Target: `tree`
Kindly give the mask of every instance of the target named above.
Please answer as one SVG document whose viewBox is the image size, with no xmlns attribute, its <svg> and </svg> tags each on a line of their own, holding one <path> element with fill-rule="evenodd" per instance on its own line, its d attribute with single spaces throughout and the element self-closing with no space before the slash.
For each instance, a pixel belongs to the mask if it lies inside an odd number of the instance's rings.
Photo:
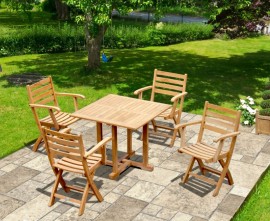
<svg viewBox="0 0 270 221">
<path fill-rule="evenodd" d="M 75 7 L 77 10 L 82 12 L 82 14 L 76 17 L 77 22 L 83 22 L 84 26 L 86 42 L 88 53 L 88 68 L 93 69 L 97 69 L 100 65 L 100 54 L 103 37 L 108 27 L 111 23 L 111 14 L 113 9 L 116 9 L 120 14 L 124 14 L 138 8 L 139 6 L 148 5 L 153 5 L 157 1 L 147 0 L 63 0 L 70 6 Z"/>
<path fill-rule="evenodd" d="M 211 18 L 209 22 L 215 25 L 215 31 L 220 33 L 224 32 L 228 34 L 232 38 L 246 35 L 250 32 L 258 31 L 258 27 L 262 27 L 265 25 L 264 20 L 269 16 L 270 12 L 270 0 L 219 0 L 221 1 L 216 1 L 209 4 L 211 8 L 212 14 Z"/>
<path fill-rule="evenodd" d="M 70 18 L 69 10 L 68 6 L 64 3 L 63 4 L 62 0 L 55 0 L 55 6 L 57 14 L 57 18 L 60 20 L 69 20 Z"/>
</svg>

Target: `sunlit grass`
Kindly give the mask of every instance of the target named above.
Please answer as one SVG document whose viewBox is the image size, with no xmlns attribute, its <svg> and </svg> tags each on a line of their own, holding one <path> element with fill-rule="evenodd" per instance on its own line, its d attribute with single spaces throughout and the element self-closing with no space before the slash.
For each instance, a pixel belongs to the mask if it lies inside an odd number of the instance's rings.
<svg viewBox="0 0 270 221">
<path fill-rule="evenodd" d="M 0 129 L 0 152 L 2 157 L 22 147 L 27 143 L 35 139 L 38 135 L 38 131 L 28 104 L 27 96 L 25 87 L 16 86 L 8 84 L 6 77 L 14 73 L 36 72 L 46 76 L 52 75 L 57 90 L 84 94 L 87 98 L 80 102 L 80 108 L 110 93 L 115 93 L 127 96 L 134 96 L 133 91 L 143 86 L 151 85 L 154 68 L 179 73 L 188 73 L 187 94 L 183 111 L 200 114 L 205 100 L 231 108 L 236 108 L 240 97 L 253 96 L 258 103 L 260 99 L 260 94 L 263 89 L 263 85 L 269 76 L 270 62 L 270 37 L 260 37 L 262 38 L 243 39 L 231 41 L 212 40 L 191 42 L 163 47 L 151 47 L 140 49 L 107 50 L 106 54 L 115 56 L 111 63 L 103 63 L 100 70 L 93 72 L 87 72 L 83 68 L 87 61 L 86 52 L 54 54 L 27 55 L 1 58 L 0 62 L 4 71 L 0 74 L 0 118 L 2 123 Z M 72 111 L 72 100 L 61 100 L 61 106 L 64 110 Z M 169 99 L 160 98 L 162 102 L 169 102 Z"/>
</svg>

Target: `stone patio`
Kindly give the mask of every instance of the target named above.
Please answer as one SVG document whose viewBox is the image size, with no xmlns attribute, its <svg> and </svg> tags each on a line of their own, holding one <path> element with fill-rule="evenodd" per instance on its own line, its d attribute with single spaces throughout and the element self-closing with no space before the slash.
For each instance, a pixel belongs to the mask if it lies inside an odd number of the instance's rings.
<svg viewBox="0 0 270 221">
<path fill-rule="evenodd" d="M 102 166 L 96 171 L 95 182 L 104 198 L 103 202 L 99 203 L 95 197 L 90 195 L 86 204 L 84 215 L 78 216 L 78 205 L 58 199 L 52 207 L 48 207 L 50 193 L 55 177 L 51 169 L 44 149 L 40 147 L 38 152 L 31 152 L 32 146 L 28 146 L 0 160 L 0 218 L 4 221 L 25 220 L 56 221 L 79 220 L 107 220 L 160 221 L 164 220 L 199 221 L 207 220 L 220 221 L 230 220 L 242 204 L 263 173 L 268 168 L 270 161 L 270 136 L 262 135 L 255 135 L 254 128 L 241 128 L 241 134 L 238 138 L 230 168 L 235 184 L 231 187 L 225 181 L 217 197 L 211 197 L 214 187 L 208 184 L 192 178 L 184 186 L 180 182 L 190 157 L 176 152 L 180 145 L 179 138 L 173 148 L 169 148 L 169 140 L 151 135 L 149 139 L 149 160 L 155 167 L 153 173 L 134 168 L 129 168 L 116 180 L 110 180 L 107 175 L 112 171 L 110 166 Z M 86 146 L 90 147 L 95 144 L 95 123 L 81 120 L 71 126 L 73 133 L 83 133 Z M 141 160 L 142 144 L 140 137 L 140 131 L 134 131 L 133 136 L 133 149 L 137 151 L 134 160 Z M 119 157 L 126 149 L 126 130 L 119 128 L 118 132 L 119 150 Z M 84 178 L 70 174 L 64 174 L 65 179 L 78 185 L 86 183 Z M 198 126 L 188 128 L 187 134 L 188 142 L 194 142 L 198 132 Z M 184 113 L 181 122 L 197 120 L 202 116 Z M 106 136 L 110 136 L 110 127 L 105 125 L 103 130 Z M 110 145 L 107 145 L 107 153 L 110 159 Z M 81 197 L 79 193 L 72 193 L 72 197 Z M 208 139 L 212 139 L 211 134 Z"/>
</svg>

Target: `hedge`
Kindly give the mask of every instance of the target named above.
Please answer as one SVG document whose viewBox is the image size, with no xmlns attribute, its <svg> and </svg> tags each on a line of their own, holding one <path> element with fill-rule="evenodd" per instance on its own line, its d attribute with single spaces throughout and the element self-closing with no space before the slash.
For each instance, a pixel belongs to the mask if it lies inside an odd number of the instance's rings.
<svg viewBox="0 0 270 221">
<path fill-rule="evenodd" d="M 167 45 L 181 42 L 205 39 L 209 39 L 214 36 L 212 31 L 213 27 L 209 25 L 189 23 L 190 24 L 168 24 L 159 23 L 155 24 L 151 24 L 145 27 L 121 26 L 113 26 L 109 28 L 105 35 L 103 43 L 103 48 L 133 48 L 151 46 Z M 66 23 L 60 27 L 44 25 L 33 26 L 22 29 L 15 36 L 14 34 L 7 37 L 0 37 L 0 57 L 23 54 L 40 53 L 49 53 L 66 52 L 80 50 L 85 50 L 85 41 L 83 27 L 79 26 L 75 27 Z"/>
</svg>

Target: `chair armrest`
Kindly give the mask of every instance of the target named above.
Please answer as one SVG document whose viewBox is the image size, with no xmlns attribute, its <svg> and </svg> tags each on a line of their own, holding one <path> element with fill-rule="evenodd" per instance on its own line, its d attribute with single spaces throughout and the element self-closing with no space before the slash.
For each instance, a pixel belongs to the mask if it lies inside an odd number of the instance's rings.
<svg viewBox="0 0 270 221">
<path fill-rule="evenodd" d="M 61 111 L 61 109 L 59 107 L 46 105 L 38 104 L 29 104 L 30 107 L 37 108 L 42 108 L 49 109 L 57 111 Z"/>
<path fill-rule="evenodd" d="M 66 96 L 73 97 L 74 104 L 74 108 L 76 112 L 78 109 L 78 103 L 77 99 L 79 98 L 83 99 L 86 97 L 80 94 L 66 93 L 62 93 L 56 92 L 55 94 L 58 96 Z"/>
<path fill-rule="evenodd" d="M 111 138 L 113 137 L 108 137 L 106 138 L 101 141 L 91 149 L 90 150 L 86 152 L 84 157 L 86 158 L 94 153 L 98 150 L 108 142 L 113 139 Z"/>
<path fill-rule="evenodd" d="M 180 98 L 188 94 L 186 93 L 188 92 L 185 92 L 178 94 L 171 98 L 171 102 L 175 102 L 176 101 Z"/>
<path fill-rule="evenodd" d="M 181 124 L 180 124 L 175 125 L 174 129 L 175 127 L 175 130 L 186 127 L 192 125 L 199 124 L 203 121 L 201 120 L 196 120 L 198 121 L 189 122 Z"/>
<path fill-rule="evenodd" d="M 142 88 L 141 88 L 135 91 L 134 90 L 134 95 L 138 95 L 140 100 L 141 99 L 142 99 L 143 92 L 147 90 L 152 89 L 152 86 L 147 86 Z"/>
<path fill-rule="evenodd" d="M 216 143 L 227 138 L 234 137 L 240 134 L 240 132 L 238 131 L 236 132 L 234 132 L 223 135 L 218 138 L 213 140 L 215 143 Z"/>
<path fill-rule="evenodd" d="M 213 158 L 213 162 L 217 162 L 219 158 L 219 156 L 222 150 L 224 144 L 224 140 L 227 138 L 234 137 L 240 134 L 240 132 L 238 131 L 236 132 L 234 132 L 223 135 L 218 138 L 213 140 L 213 141 L 217 143 L 218 141 L 219 143 L 219 144 L 215 154 Z"/>
<path fill-rule="evenodd" d="M 83 99 L 85 98 L 85 96 L 80 94 L 69 93 L 65 93 L 55 92 L 55 95 L 60 96 L 68 96 L 75 97 Z"/>
<path fill-rule="evenodd" d="M 62 129 L 58 132 L 65 133 L 70 133 L 71 132 L 71 128 L 64 128 Z"/>
</svg>

